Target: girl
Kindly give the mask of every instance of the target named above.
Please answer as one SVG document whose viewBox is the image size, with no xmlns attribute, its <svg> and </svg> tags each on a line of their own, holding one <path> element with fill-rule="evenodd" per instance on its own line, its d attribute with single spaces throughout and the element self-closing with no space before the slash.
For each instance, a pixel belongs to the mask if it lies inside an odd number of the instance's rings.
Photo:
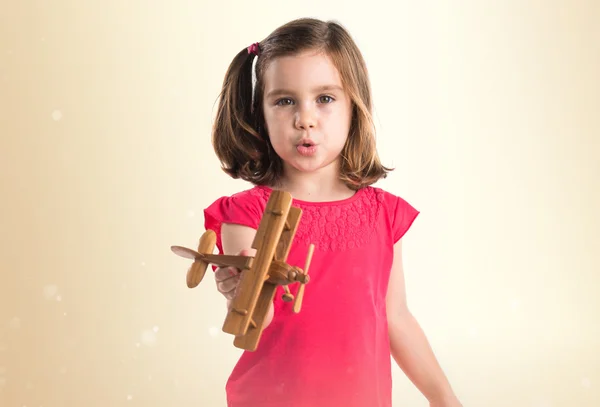
<svg viewBox="0 0 600 407">
<path fill-rule="evenodd" d="M 376 150 L 371 114 L 371 90 L 366 67 L 359 49 L 345 29 L 337 23 L 301 18 L 285 24 L 259 43 L 255 43 L 237 54 L 226 73 L 213 132 L 213 145 L 226 174 L 252 183 L 253 187 L 228 197 L 222 197 L 205 209 L 205 227 L 217 232 L 219 253 L 252 255 L 251 245 L 271 191 L 276 188 L 290 192 L 303 213 L 287 262 L 302 268 L 309 244 L 315 244 L 310 270 L 311 282 L 306 288 L 301 313 L 294 314 L 291 304 L 282 300 L 283 290 L 279 287 L 257 350 L 243 353 L 226 384 L 228 407 L 391 407 L 391 358 L 396 362 L 434 407 L 455 407 L 460 405 L 437 362 L 419 325 L 406 306 L 402 263 L 402 239 L 419 212 L 405 200 L 371 185 L 391 171 L 380 163 Z M 217 269 L 215 273 L 218 289 L 229 301 L 236 293 L 239 270 Z"/>
</svg>

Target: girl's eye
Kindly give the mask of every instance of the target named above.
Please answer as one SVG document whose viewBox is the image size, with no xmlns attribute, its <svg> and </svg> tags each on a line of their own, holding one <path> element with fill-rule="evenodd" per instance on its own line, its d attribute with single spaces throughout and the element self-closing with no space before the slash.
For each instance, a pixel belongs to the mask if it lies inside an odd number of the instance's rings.
<svg viewBox="0 0 600 407">
<path fill-rule="evenodd" d="M 324 96 L 319 97 L 320 104 L 321 103 L 325 103 L 325 104 L 333 102 L 335 100 L 332 97 L 324 95 Z"/>
<path fill-rule="evenodd" d="M 276 105 L 283 106 L 292 104 L 294 102 L 290 99 L 288 98 L 284 98 L 279 100 L 276 102 Z"/>
</svg>

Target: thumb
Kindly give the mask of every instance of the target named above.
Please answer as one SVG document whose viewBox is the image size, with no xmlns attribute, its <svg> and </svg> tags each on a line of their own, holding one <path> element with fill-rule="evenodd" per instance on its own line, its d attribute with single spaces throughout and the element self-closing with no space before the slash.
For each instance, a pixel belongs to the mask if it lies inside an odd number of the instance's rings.
<svg viewBox="0 0 600 407">
<path fill-rule="evenodd" d="M 243 249 L 237 254 L 240 256 L 254 256 L 256 253 L 256 249 L 251 248 L 249 249 Z"/>
</svg>

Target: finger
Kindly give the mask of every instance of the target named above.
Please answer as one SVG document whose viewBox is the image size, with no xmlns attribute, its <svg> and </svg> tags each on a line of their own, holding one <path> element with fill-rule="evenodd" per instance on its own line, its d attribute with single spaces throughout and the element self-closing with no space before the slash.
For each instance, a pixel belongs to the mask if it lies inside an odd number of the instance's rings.
<svg viewBox="0 0 600 407">
<path fill-rule="evenodd" d="M 235 290 L 238 285 L 239 281 L 239 278 L 236 278 L 232 277 L 232 278 L 218 282 L 217 285 L 218 290 L 222 293 L 225 293 L 230 291 Z"/>
<path fill-rule="evenodd" d="M 252 249 L 243 249 L 237 254 L 240 256 L 255 256 L 256 252 L 256 249 L 250 248 Z"/>
<path fill-rule="evenodd" d="M 241 271 L 234 267 L 218 267 L 214 273 L 216 281 L 223 281 L 229 278 L 239 275 Z M 252 256 L 256 253 L 256 249 L 242 249 L 238 254 L 238 256 Z"/>
<path fill-rule="evenodd" d="M 222 285 L 219 290 L 227 299 L 231 300 L 235 298 L 239 294 L 240 286 L 241 274 L 236 277 L 236 278 L 228 280 L 224 282 L 218 283 Z M 235 285 L 231 288 L 230 285 L 233 281 Z"/>
<path fill-rule="evenodd" d="M 239 285 L 236 285 L 236 286 L 229 290 L 222 292 L 222 293 L 227 299 L 232 300 L 238 295 L 238 291 Z"/>
<path fill-rule="evenodd" d="M 229 267 L 218 268 L 217 270 L 214 274 L 215 276 L 215 280 L 218 282 L 224 281 L 233 277 L 235 277 L 240 274 L 239 273 L 235 268 Z"/>
</svg>

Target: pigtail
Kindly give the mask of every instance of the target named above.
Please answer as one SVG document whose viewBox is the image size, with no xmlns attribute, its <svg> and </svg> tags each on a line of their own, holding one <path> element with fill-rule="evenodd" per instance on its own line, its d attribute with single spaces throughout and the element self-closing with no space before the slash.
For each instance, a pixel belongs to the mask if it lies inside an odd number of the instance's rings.
<svg viewBox="0 0 600 407">
<path fill-rule="evenodd" d="M 212 134 L 212 140 L 213 146 L 225 172 L 234 178 L 239 178 L 242 173 L 256 173 L 259 169 L 260 163 L 258 159 L 265 148 L 265 143 L 258 131 L 258 118 L 253 105 L 252 69 L 253 61 L 257 53 L 255 48 L 248 48 L 239 52 L 232 61 L 225 75 Z M 252 46 L 257 48 L 257 43 Z"/>
</svg>

